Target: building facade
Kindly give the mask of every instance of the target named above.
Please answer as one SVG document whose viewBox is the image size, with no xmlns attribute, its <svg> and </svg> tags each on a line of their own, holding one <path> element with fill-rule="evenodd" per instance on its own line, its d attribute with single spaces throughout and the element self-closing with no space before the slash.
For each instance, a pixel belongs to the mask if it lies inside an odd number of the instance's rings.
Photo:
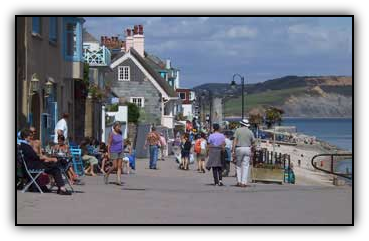
<svg viewBox="0 0 369 241">
<path fill-rule="evenodd" d="M 93 90 L 102 94 L 100 97 L 97 97 L 98 94 L 90 91 L 85 101 L 85 123 L 84 136 L 95 137 L 93 138 L 100 139 L 104 129 L 102 119 L 102 108 L 104 104 L 105 100 L 106 86 L 105 77 L 106 73 L 110 71 L 109 67 L 111 60 L 111 54 L 108 48 L 104 45 L 100 45 L 98 40 L 94 38 L 94 37 L 84 29 L 83 34 L 83 52 L 84 62 L 89 65 L 88 71 L 89 80 L 89 84 L 92 88 L 89 90 Z"/>
<path fill-rule="evenodd" d="M 179 110 L 183 115 L 185 117 L 189 120 L 192 120 L 195 115 L 195 101 L 196 99 L 195 92 L 190 89 L 182 88 L 177 88 L 176 91 L 180 100 L 181 100 L 181 109 Z"/>
<path fill-rule="evenodd" d="M 17 17 L 17 117 L 17 129 L 32 126 L 36 128 L 43 145 L 53 138 L 55 124 L 64 112 L 68 112 L 71 115 L 68 121 L 69 137 L 74 138 L 75 122 L 75 105 L 74 100 L 75 82 L 83 78 L 82 39 L 82 26 L 84 22 L 84 18 L 70 17 Z"/>
</svg>

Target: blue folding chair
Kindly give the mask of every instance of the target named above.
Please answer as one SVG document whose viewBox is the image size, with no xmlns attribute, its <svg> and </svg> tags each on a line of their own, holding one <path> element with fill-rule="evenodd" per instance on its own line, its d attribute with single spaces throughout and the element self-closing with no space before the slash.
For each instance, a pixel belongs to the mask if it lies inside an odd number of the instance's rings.
<svg viewBox="0 0 369 241">
<path fill-rule="evenodd" d="M 133 150 L 132 151 L 131 155 L 128 156 L 129 160 L 130 167 L 134 170 L 135 170 L 136 153 L 136 152 L 137 151 Z"/>
<path fill-rule="evenodd" d="M 70 148 L 70 152 L 72 156 L 73 167 L 76 174 L 80 176 L 84 176 L 84 166 L 81 153 L 81 149 L 75 148 Z"/>
</svg>

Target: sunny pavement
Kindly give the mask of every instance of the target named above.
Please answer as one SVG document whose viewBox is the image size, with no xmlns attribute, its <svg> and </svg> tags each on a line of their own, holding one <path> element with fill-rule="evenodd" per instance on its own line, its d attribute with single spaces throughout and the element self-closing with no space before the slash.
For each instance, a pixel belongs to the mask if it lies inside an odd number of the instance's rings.
<svg viewBox="0 0 369 241">
<path fill-rule="evenodd" d="M 123 186 L 118 186 L 114 184 L 104 185 L 103 176 L 83 178 L 87 185 L 74 187 L 77 192 L 71 196 L 61 196 L 54 193 L 41 194 L 37 193 L 25 193 L 17 192 L 17 224 L 23 224 L 214 224 L 218 223 L 223 224 L 350 224 L 352 220 L 352 187 L 335 187 L 303 185 L 253 184 L 248 188 L 241 188 L 234 186 L 235 178 L 230 176 L 223 179 L 225 186 L 221 187 L 211 185 L 213 181 L 211 173 L 197 173 L 195 164 L 190 166 L 191 170 L 187 171 L 179 170 L 172 157 L 168 157 L 165 161 L 158 161 L 159 170 L 148 170 L 148 159 L 137 160 L 137 169 L 134 174 L 122 175 Z M 115 174 L 109 177 L 110 182 L 115 182 Z"/>
</svg>

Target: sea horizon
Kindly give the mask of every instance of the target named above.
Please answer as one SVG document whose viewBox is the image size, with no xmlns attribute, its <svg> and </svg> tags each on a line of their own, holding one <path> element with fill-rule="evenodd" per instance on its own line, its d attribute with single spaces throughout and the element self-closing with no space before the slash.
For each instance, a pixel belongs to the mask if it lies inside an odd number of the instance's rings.
<svg viewBox="0 0 369 241">
<path fill-rule="evenodd" d="M 282 117 L 282 119 L 353 119 L 352 115 L 351 117 L 298 117 L 288 116 L 286 117 Z M 224 119 L 240 119 L 241 121 L 242 117 L 240 116 L 226 116 L 228 117 L 224 117 Z"/>
</svg>

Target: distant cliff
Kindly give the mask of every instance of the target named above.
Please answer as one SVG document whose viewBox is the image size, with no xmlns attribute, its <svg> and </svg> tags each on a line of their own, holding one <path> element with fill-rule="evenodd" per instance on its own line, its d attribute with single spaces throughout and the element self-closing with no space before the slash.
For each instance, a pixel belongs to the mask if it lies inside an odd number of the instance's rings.
<svg viewBox="0 0 369 241">
<path fill-rule="evenodd" d="M 286 76 L 286 77 L 270 80 L 261 83 L 253 84 L 249 84 L 245 86 L 245 104 L 247 112 L 253 109 L 264 109 L 269 106 L 274 106 L 282 108 L 285 112 L 284 116 L 295 117 L 352 117 L 352 77 L 342 76 L 306 76 L 302 77 L 298 76 Z M 197 93 L 197 97 L 204 90 L 211 90 L 214 96 L 223 98 L 225 102 L 225 110 L 226 116 L 239 116 L 241 112 L 241 85 L 234 89 L 228 84 L 210 83 L 195 87 L 194 89 Z"/>
</svg>

